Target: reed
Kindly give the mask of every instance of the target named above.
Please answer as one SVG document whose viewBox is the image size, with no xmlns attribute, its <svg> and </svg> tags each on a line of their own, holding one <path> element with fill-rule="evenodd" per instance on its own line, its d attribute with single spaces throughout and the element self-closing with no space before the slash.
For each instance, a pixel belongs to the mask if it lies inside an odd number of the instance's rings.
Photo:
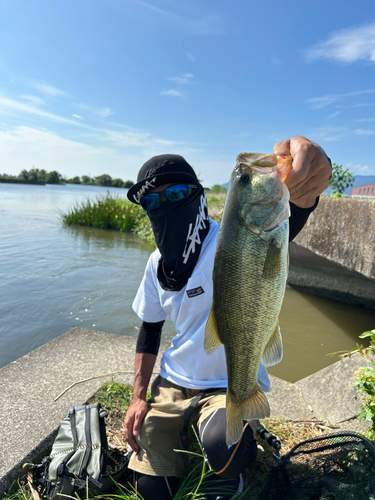
<svg viewBox="0 0 375 500">
<path fill-rule="evenodd" d="M 89 198 L 85 201 L 75 205 L 66 213 L 60 213 L 60 217 L 62 222 L 67 225 L 72 225 L 85 226 L 109 230 L 118 230 L 124 232 L 130 232 L 139 236 L 145 240 L 154 248 L 156 248 L 155 242 L 150 223 L 146 212 L 138 205 L 132 203 L 125 199 L 112 196 L 108 191 L 107 195 L 101 196 L 94 199 Z M 218 222 L 220 220 L 225 200 L 225 195 L 220 195 L 214 196 L 210 195 L 208 198 L 208 206 L 209 216 Z"/>
<path fill-rule="evenodd" d="M 94 199 L 89 198 L 85 201 L 75 205 L 66 213 L 61 213 L 60 217 L 63 223 L 67 225 L 77 225 L 109 230 L 118 230 L 124 232 L 131 232 L 140 236 L 155 247 L 154 239 L 150 223 L 146 213 L 139 205 L 136 205 L 122 198 L 114 197 L 108 192 L 107 195 L 98 197 Z"/>
</svg>

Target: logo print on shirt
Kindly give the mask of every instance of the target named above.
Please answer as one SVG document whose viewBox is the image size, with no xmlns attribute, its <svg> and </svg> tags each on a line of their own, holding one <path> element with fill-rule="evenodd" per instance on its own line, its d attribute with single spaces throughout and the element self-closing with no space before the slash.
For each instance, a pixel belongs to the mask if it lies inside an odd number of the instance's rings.
<svg viewBox="0 0 375 500">
<path fill-rule="evenodd" d="M 192 298 L 197 296 L 203 294 L 204 292 L 203 288 L 200 286 L 186 291 L 188 298 Z"/>
</svg>

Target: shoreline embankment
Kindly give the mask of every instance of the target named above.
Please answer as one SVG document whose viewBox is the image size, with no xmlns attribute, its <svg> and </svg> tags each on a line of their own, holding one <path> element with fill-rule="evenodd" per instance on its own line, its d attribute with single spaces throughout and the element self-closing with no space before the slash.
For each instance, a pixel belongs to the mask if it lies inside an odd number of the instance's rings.
<svg viewBox="0 0 375 500">
<path fill-rule="evenodd" d="M 104 382 L 115 373 L 116 380 L 133 385 L 135 338 L 95 331 L 75 328 L 0 369 L 0 384 L 2 389 L 3 403 L 0 410 L 1 425 L 0 430 L 1 451 L 0 462 L 0 497 L 23 472 L 22 467 L 24 463 L 37 462 L 53 442 L 59 425 L 71 405 L 86 404 Z M 354 373 L 360 366 L 370 366 L 370 359 L 356 355 L 333 364 L 293 384 L 271 375 L 271 391 L 267 395 L 270 404 L 272 417 L 296 420 L 324 420 L 331 424 L 337 424 L 339 429 L 362 431 L 366 428 L 365 422 L 360 423 L 354 415 L 361 405 L 353 384 Z M 160 351 L 155 370 L 160 367 L 160 356 L 169 345 L 160 345 Z M 97 377 L 107 373 L 105 377 Z M 58 397 L 67 388 L 66 392 Z"/>
</svg>

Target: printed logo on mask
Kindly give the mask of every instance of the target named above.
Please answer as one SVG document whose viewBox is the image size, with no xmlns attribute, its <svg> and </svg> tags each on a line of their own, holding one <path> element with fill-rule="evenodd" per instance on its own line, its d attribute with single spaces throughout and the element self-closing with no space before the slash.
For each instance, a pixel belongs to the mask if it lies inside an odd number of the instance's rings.
<svg viewBox="0 0 375 500">
<path fill-rule="evenodd" d="M 200 286 L 186 291 L 188 298 L 192 298 L 200 295 L 204 293 L 204 291 L 202 287 Z"/>
<path fill-rule="evenodd" d="M 196 248 L 196 244 L 199 245 L 201 244 L 201 240 L 199 234 L 199 230 L 206 228 L 205 220 L 208 219 L 206 215 L 205 209 L 207 206 L 205 195 L 201 195 L 200 204 L 199 210 L 197 215 L 194 230 L 192 222 L 189 224 L 189 228 L 186 242 L 184 251 L 182 255 L 183 259 L 183 263 L 186 264 L 188 260 L 191 253 L 195 253 Z"/>
</svg>

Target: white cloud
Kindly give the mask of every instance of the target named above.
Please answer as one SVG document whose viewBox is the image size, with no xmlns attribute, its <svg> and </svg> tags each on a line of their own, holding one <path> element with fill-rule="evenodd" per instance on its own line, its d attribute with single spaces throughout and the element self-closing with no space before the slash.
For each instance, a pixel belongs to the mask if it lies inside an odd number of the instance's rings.
<svg viewBox="0 0 375 500">
<path fill-rule="evenodd" d="M 328 116 L 330 118 L 332 118 L 338 116 L 340 113 L 340 111 L 336 111 L 338 112 L 335 112 Z"/>
<path fill-rule="evenodd" d="M 196 60 L 195 56 L 190 52 L 186 52 L 185 56 L 186 56 L 187 59 L 191 62 L 195 62 Z"/>
<path fill-rule="evenodd" d="M 367 165 L 356 164 L 348 163 L 344 165 L 345 168 L 349 168 L 352 173 L 356 174 L 356 173 L 360 175 L 369 174 L 375 174 L 375 165 L 371 166 Z"/>
<path fill-rule="evenodd" d="M 110 109 L 112 108 L 106 107 L 97 107 L 90 105 L 89 105 L 82 103 L 74 103 L 74 106 L 79 109 L 87 112 L 91 114 L 100 118 L 106 118 L 110 116 L 115 114 L 116 113 Z"/>
<path fill-rule="evenodd" d="M 220 16 L 215 13 L 209 13 L 208 15 L 195 19 L 180 15 L 173 12 L 162 9 L 142 0 L 128 0 L 132 3 L 136 4 L 159 15 L 161 19 L 164 19 L 168 26 L 169 31 L 172 25 L 176 29 L 189 33 L 191 35 L 199 35 L 220 34 L 225 33 L 223 23 Z"/>
<path fill-rule="evenodd" d="M 116 113 L 110 109 L 112 108 L 106 107 L 104 108 L 102 108 L 97 111 L 97 115 L 102 118 L 107 118 L 107 117 L 112 115 Z"/>
<path fill-rule="evenodd" d="M 182 99 L 186 96 L 185 95 L 183 92 L 175 90 L 176 89 L 173 89 L 169 90 L 165 90 L 161 92 L 160 91 L 160 95 L 168 96 L 173 97 L 178 97 Z"/>
<path fill-rule="evenodd" d="M 67 93 L 57 88 L 46 82 L 40 81 L 31 80 L 28 84 L 30 87 L 35 89 L 46 95 L 52 96 L 55 97 L 67 97 L 68 95 Z"/>
<path fill-rule="evenodd" d="M 311 48 L 304 51 L 306 59 L 310 61 L 318 59 L 324 59 L 335 60 L 346 63 L 351 63 L 362 60 L 367 60 L 375 63 L 375 22 L 360 26 L 356 26 L 331 33 L 325 41 L 320 41 Z"/>
<path fill-rule="evenodd" d="M 7 166 L 7 172 L 17 175 L 23 168 L 30 169 L 34 164 L 36 168 L 43 168 L 49 171 L 54 169 L 69 177 L 76 175 L 84 175 L 89 172 L 94 176 L 106 172 L 115 177 L 127 178 L 135 180 L 139 168 L 148 158 L 142 154 L 136 155 L 127 155 L 121 154 L 108 147 L 96 147 L 63 138 L 51 132 L 28 127 L 22 126 L 6 131 L 0 131 L 0 156 L 2 160 L 2 164 Z"/>
<path fill-rule="evenodd" d="M 174 144 L 173 141 L 169 141 L 164 139 L 155 137 L 151 133 L 128 129 L 124 131 L 118 131 L 104 130 L 100 131 L 103 140 L 108 142 L 118 147 L 150 147 L 171 146 Z"/>
<path fill-rule="evenodd" d="M 310 136 L 311 139 L 317 142 L 335 142 L 343 140 L 346 136 L 350 134 L 350 129 L 343 127 L 335 127 L 327 126 L 325 127 L 319 127 L 312 130 Z"/>
<path fill-rule="evenodd" d="M 362 129 L 356 129 L 355 132 L 356 135 L 375 135 L 375 131 L 374 130 Z"/>
<path fill-rule="evenodd" d="M 45 104 L 45 101 L 39 97 L 38 96 L 28 95 L 21 95 L 20 97 L 30 103 L 37 106 Z"/>
<path fill-rule="evenodd" d="M 83 117 L 77 114 L 72 114 L 72 117 L 82 120 L 85 119 Z"/>
<path fill-rule="evenodd" d="M 347 93 L 337 94 L 331 94 L 320 97 L 310 98 L 306 100 L 306 103 L 309 104 L 312 109 L 320 109 L 341 100 L 345 100 L 347 98 L 353 97 L 365 94 L 370 94 L 375 93 L 375 89 L 366 89 L 368 90 L 355 91 Z M 357 104 L 356 106 L 361 106 Z"/>
<path fill-rule="evenodd" d="M 337 108 L 344 109 L 348 109 L 362 107 L 370 107 L 375 106 L 375 103 L 356 103 L 358 104 L 348 105 L 350 106 L 338 105 L 334 106 Z"/>
<path fill-rule="evenodd" d="M 83 124 L 79 124 L 75 121 L 46 111 L 38 108 L 15 100 L 7 97 L 0 94 L 0 114 L 13 114 L 18 112 L 21 113 L 25 113 L 46 118 L 57 122 L 69 124 L 73 124 L 77 125 L 84 126 Z"/>
<path fill-rule="evenodd" d="M 347 138 L 352 138 L 355 136 L 370 136 L 375 135 L 375 131 L 366 129 L 355 129 L 353 130 L 347 127 L 334 127 L 327 125 L 329 126 L 318 127 L 312 130 L 308 137 L 317 142 L 338 142 L 343 140 Z"/>
<path fill-rule="evenodd" d="M 359 122 L 370 122 L 375 121 L 375 118 L 373 117 L 371 118 L 367 118 L 357 119 L 354 121 Z"/>
<path fill-rule="evenodd" d="M 167 79 L 171 81 L 172 81 L 181 85 L 187 85 L 195 83 L 191 80 L 194 78 L 194 75 L 190 73 L 183 74 L 183 75 L 179 77 L 172 77 Z"/>
</svg>

